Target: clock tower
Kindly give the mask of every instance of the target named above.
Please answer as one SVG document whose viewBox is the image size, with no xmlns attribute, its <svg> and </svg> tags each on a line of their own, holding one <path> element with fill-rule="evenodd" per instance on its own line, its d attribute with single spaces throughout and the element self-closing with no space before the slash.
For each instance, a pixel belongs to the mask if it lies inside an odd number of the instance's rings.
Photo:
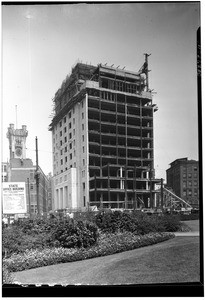
<svg viewBox="0 0 205 300">
<path fill-rule="evenodd" d="M 28 132 L 25 125 L 22 126 L 22 129 L 14 129 L 14 124 L 10 124 L 9 129 L 8 127 L 7 137 L 9 140 L 10 158 L 10 159 L 15 158 L 25 159 L 26 157 L 26 138 L 28 134 Z"/>
</svg>

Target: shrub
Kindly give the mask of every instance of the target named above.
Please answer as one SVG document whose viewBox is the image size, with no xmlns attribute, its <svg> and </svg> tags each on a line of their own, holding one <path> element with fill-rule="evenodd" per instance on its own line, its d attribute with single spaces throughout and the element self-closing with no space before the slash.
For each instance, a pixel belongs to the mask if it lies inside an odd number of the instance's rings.
<svg viewBox="0 0 205 300">
<path fill-rule="evenodd" d="M 135 233 L 140 234 L 146 234 L 152 232 L 156 232 L 157 230 L 157 221 L 155 217 L 152 217 L 145 214 L 141 212 L 136 212 L 138 211 L 134 212 L 133 211 L 132 216 L 133 221 L 135 224 Z"/>
<path fill-rule="evenodd" d="M 98 229 L 96 225 L 92 223 L 85 221 L 74 221 L 71 219 L 65 220 L 61 220 L 31 219 L 16 222 L 8 228 L 4 228 L 2 238 L 3 236 L 3 256 L 9 257 L 14 253 L 22 253 L 29 249 L 41 249 L 51 247 L 58 247 L 60 246 L 69 248 L 76 247 L 88 247 L 96 243 L 98 236 Z"/>
<path fill-rule="evenodd" d="M 95 221 L 97 225 L 103 232 L 107 232 L 112 233 L 119 231 L 123 232 L 124 231 L 134 232 L 141 235 L 146 234 L 150 232 L 172 232 L 180 230 L 181 224 L 178 217 L 170 215 L 163 216 L 159 216 L 155 215 L 149 216 L 141 212 L 137 211 L 129 212 L 113 211 L 109 211 L 101 211 L 95 216 Z"/>
<path fill-rule="evenodd" d="M 14 222 L 13 226 L 17 226 L 19 228 L 25 233 L 31 235 L 35 235 L 41 233 L 46 233 L 50 232 L 55 229 L 56 225 L 59 223 L 58 219 L 49 219 L 38 217 L 37 217 L 33 219 L 29 219 L 19 220 Z"/>
<path fill-rule="evenodd" d="M 127 211 L 123 212 L 119 211 L 103 210 L 96 213 L 90 212 L 83 214 L 79 214 L 76 219 L 47 219 L 39 218 L 16 221 L 11 226 L 3 228 L 3 255 L 7 257 L 11 256 L 14 253 L 23 253 L 27 249 L 42 249 L 50 247 L 63 247 L 68 248 L 79 247 L 87 248 L 95 244 L 98 239 L 98 227 L 102 232 L 109 233 L 128 232 L 135 233 L 135 235 L 143 235 L 152 232 L 169 232 L 180 231 L 181 225 L 177 216 L 168 215 L 162 216 L 149 216 L 141 212 L 135 211 L 131 213 Z M 95 223 L 84 220 L 87 217 Z"/>
<path fill-rule="evenodd" d="M 155 233 L 149 234 L 142 236 L 137 236 L 130 232 L 122 232 L 124 233 L 110 234 L 102 234 L 98 242 L 96 245 L 86 249 L 84 248 L 67 249 L 62 247 L 39 250 L 32 250 L 26 251 L 22 254 L 13 254 L 10 258 L 4 259 L 4 262 L 7 267 L 9 271 L 14 272 L 34 268 L 56 264 L 75 261 L 87 259 L 102 256 L 108 255 L 134 249 L 141 247 L 150 245 L 167 240 L 174 237 L 174 234 L 168 233 Z"/>
<path fill-rule="evenodd" d="M 18 230 L 15 226 L 14 229 L 11 225 L 11 227 L 5 228 L 3 229 L 2 234 L 2 247 L 3 257 L 4 255 L 8 256 L 15 252 L 18 253 L 19 251 L 19 247 L 20 243 L 22 243 L 24 236 L 21 230 Z"/>
<path fill-rule="evenodd" d="M 58 241 L 60 246 L 67 248 L 82 247 L 86 248 L 96 243 L 98 236 L 98 229 L 96 225 L 90 222 L 84 221 L 77 221 L 70 219 L 72 220 L 64 220 L 58 223 L 53 233 L 53 238 Z"/>
<path fill-rule="evenodd" d="M 158 228 L 158 231 L 161 231 L 174 232 L 179 231 L 182 225 L 179 220 L 179 217 L 175 215 L 163 215 L 158 218 L 158 220 L 160 228 L 163 228 L 160 230 Z"/>
<path fill-rule="evenodd" d="M 105 230 L 109 231 L 110 225 L 110 216 L 111 212 L 108 212 L 110 213 L 105 215 L 105 212 L 103 210 L 101 211 L 97 214 L 95 218 L 95 222 L 98 227 L 99 228 L 103 231 L 107 231 Z M 108 222 L 107 220 L 109 219 L 109 223 Z M 107 225 L 109 224 L 109 226 Z"/>
<path fill-rule="evenodd" d="M 22 253 L 26 250 L 29 249 L 42 248 L 40 249 L 50 246 L 57 246 L 57 243 L 54 242 L 51 235 L 49 234 L 41 233 L 34 235 L 25 234 L 21 229 L 16 226 L 12 226 L 3 230 L 2 235 L 2 246 L 3 256 L 4 256 L 8 257 L 14 253 Z"/>
<path fill-rule="evenodd" d="M 179 219 L 182 221 L 195 220 L 199 220 L 199 213 L 191 213 L 193 214 L 185 215 L 186 214 L 179 215 Z"/>
<path fill-rule="evenodd" d="M 2 229 L 4 229 L 8 227 L 8 226 L 3 220 L 2 222 Z"/>
<path fill-rule="evenodd" d="M 74 219 L 77 221 L 88 221 L 94 223 L 95 221 L 95 215 L 98 213 L 95 211 L 87 211 L 83 212 L 74 212 Z"/>
<path fill-rule="evenodd" d="M 97 225 L 103 232 L 107 232 L 112 233 L 119 231 L 128 231 L 132 232 L 136 231 L 137 227 L 137 221 L 130 212 L 124 211 L 125 212 L 117 211 L 110 211 L 112 210 L 107 211 L 101 210 L 96 216 L 95 221 Z"/>
</svg>

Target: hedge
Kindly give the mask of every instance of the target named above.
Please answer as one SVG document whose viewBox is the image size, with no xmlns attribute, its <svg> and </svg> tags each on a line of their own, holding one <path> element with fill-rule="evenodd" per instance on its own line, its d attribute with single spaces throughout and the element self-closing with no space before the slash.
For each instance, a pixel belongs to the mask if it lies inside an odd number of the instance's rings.
<svg viewBox="0 0 205 300">
<path fill-rule="evenodd" d="M 185 215 L 179 215 L 179 219 L 182 221 L 195 220 L 199 220 L 199 214 L 197 213 L 195 214 L 191 214 L 187 215 L 183 214 Z"/>
<path fill-rule="evenodd" d="M 51 248 L 39 250 L 38 249 L 25 251 L 25 253 L 21 254 L 14 254 L 9 258 L 4 259 L 4 263 L 10 272 L 14 272 L 34 268 L 51 265 L 62 263 L 82 260 L 102 256 L 104 256 L 133 249 L 158 243 L 169 239 L 174 237 L 174 234 L 170 233 L 150 233 L 142 236 L 138 236 L 130 232 L 126 232 L 122 233 L 116 233 L 118 234 L 101 235 L 98 244 L 89 248 L 80 248 L 68 249 L 61 247 L 55 248 Z"/>
<path fill-rule="evenodd" d="M 146 234 L 150 232 L 174 232 L 180 230 L 181 224 L 178 216 L 169 215 L 157 216 L 158 215 L 149 216 L 144 213 L 137 211 L 130 212 L 124 211 L 125 212 L 117 211 L 105 211 L 101 210 L 95 217 L 94 221 L 99 228 L 104 232 L 113 233 L 119 231 L 125 231 L 134 232 L 141 235 Z"/>
</svg>

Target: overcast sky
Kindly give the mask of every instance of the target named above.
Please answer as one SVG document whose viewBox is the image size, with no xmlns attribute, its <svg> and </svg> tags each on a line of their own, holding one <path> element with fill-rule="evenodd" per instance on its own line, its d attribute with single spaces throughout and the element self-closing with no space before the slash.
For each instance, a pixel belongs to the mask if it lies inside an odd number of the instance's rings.
<svg viewBox="0 0 205 300">
<path fill-rule="evenodd" d="M 198 124 L 197 101 L 196 50 L 196 32 L 200 24 L 200 16 L 199 3 L 174 3 L 131 3 L 109 4 L 23 5 L 11 5 L 2 7 L 3 91 L 3 116 L 2 123 L 3 161 L 9 160 L 9 144 L 5 134 L 10 123 L 14 123 L 16 128 L 16 104 L 17 106 L 17 126 L 27 125 L 28 132 L 27 143 L 27 157 L 32 159 L 35 165 L 35 137 L 38 136 L 39 158 L 39 163 L 45 174 L 52 171 L 52 147 L 51 132 L 47 130 L 51 121 L 52 103 L 55 93 L 73 66 L 79 61 L 90 64 L 106 63 L 109 65 L 120 66 L 132 71 L 138 71 L 144 61 L 144 53 L 152 53 L 149 58 L 150 80 L 150 88 L 155 90 L 153 102 L 157 104 L 159 109 L 154 115 L 154 152 L 156 177 L 166 179 L 166 170 L 171 162 L 177 158 L 186 157 L 190 159 L 198 159 Z"/>
</svg>

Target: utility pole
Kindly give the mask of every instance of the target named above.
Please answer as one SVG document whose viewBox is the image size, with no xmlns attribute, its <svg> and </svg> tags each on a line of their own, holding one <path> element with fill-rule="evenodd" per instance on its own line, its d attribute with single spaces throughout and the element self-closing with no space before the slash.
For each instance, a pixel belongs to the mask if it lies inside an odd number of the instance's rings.
<svg viewBox="0 0 205 300">
<path fill-rule="evenodd" d="M 150 163 L 149 179 L 150 183 L 150 207 L 153 208 L 153 204 L 152 193 L 152 167 Z"/>
<path fill-rule="evenodd" d="M 136 192 L 136 164 L 134 167 L 134 175 L 133 173 L 134 177 L 133 175 L 134 179 L 133 185 L 134 191 L 134 210 L 138 207 L 137 203 Z"/>
<path fill-rule="evenodd" d="M 95 201 L 97 201 L 97 187 L 96 176 L 96 172 L 94 175 L 94 181 L 95 187 L 94 185 L 95 191 Z"/>
<path fill-rule="evenodd" d="M 149 84 L 148 71 L 149 73 L 148 66 L 148 57 L 152 54 L 149 54 L 145 53 L 144 56 L 145 54 L 145 59 L 144 70 L 146 77 L 146 86 L 148 92 L 149 90 Z"/>
<path fill-rule="evenodd" d="M 36 136 L 36 191 L 37 207 L 37 212 L 38 216 L 40 213 L 39 198 L 39 177 L 40 173 L 39 175 L 38 164 L 38 140 Z"/>
<path fill-rule="evenodd" d="M 17 105 L 15 105 L 16 115 L 16 130 L 18 128 L 17 119 Z"/>
<path fill-rule="evenodd" d="M 124 185 L 125 191 L 125 209 L 128 209 L 128 201 L 127 197 L 128 199 L 127 188 L 127 165 L 125 165 L 125 187 Z"/>
<path fill-rule="evenodd" d="M 28 195 L 29 209 L 29 214 L 31 218 L 31 208 L 30 195 L 30 185 L 29 178 L 27 178 L 27 183 L 28 191 Z"/>
<path fill-rule="evenodd" d="M 164 201 L 163 196 L 163 178 L 161 178 L 161 209 L 163 212 L 163 199 Z"/>
<path fill-rule="evenodd" d="M 108 199 L 109 205 L 111 205 L 110 202 L 111 199 L 110 194 L 110 167 L 109 162 L 107 166 L 108 168 Z"/>
</svg>

